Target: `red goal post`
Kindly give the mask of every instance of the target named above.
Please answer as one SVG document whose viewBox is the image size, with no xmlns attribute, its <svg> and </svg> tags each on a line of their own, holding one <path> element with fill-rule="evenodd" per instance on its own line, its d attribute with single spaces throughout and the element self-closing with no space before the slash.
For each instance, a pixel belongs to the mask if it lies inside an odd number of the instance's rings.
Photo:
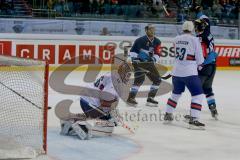
<svg viewBox="0 0 240 160">
<path fill-rule="evenodd" d="M 12 140 L 11 144 L 0 145 L 0 152 L 8 152 L 5 148 L 9 148 L 12 150 L 16 149 L 12 144 L 16 144 L 16 146 L 20 146 L 24 148 L 29 147 L 35 151 L 36 155 L 47 154 L 47 126 L 48 104 L 48 86 L 49 66 L 47 62 L 33 59 L 27 59 L 0 55 L 0 89 L 1 93 L 0 98 L 0 144 L 4 139 L 6 137 Z M 15 155 L 11 151 L 11 153 L 5 155 L 11 156 L 11 155 L 15 158 L 19 156 L 21 158 L 30 158 L 24 154 L 25 155 Z M 0 159 L 10 158 L 12 157 L 3 157 L 2 158 L 0 154 Z"/>
</svg>

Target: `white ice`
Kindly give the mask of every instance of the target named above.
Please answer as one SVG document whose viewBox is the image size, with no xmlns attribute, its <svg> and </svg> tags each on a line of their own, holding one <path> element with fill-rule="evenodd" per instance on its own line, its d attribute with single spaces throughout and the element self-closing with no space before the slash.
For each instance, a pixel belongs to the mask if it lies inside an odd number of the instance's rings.
<svg viewBox="0 0 240 160">
<path fill-rule="evenodd" d="M 122 101 L 119 105 L 122 113 L 126 122 L 131 126 L 139 126 L 135 134 L 131 134 L 126 130 L 120 127 L 115 128 L 114 136 L 97 138 L 82 141 L 73 137 L 59 136 L 59 122 L 54 113 L 54 108 L 49 111 L 48 146 L 48 155 L 56 160 L 117 160 L 121 159 L 130 160 L 153 160 L 157 159 L 168 160 L 240 160 L 240 107 L 239 103 L 240 97 L 240 71 L 217 71 L 213 85 L 219 113 L 219 120 L 217 121 L 212 119 L 206 103 L 201 115 L 201 121 L 206 124 L 206 130 L 202 131 L 191 130 L 187 129 L 187 125 L 183 120 L 182 115 L 189 113 L 190 96 L 187 91 L 181 98 L 175 113 L 178 120 L 174 121 L 172 125 L 164 125 L 162 122 L 162 115 L 166 103 L 171 93 L 156 98 L 160 103 L 158 108 L 153 108 L 145 106 L 146 99 L 137 99 L 140 105 L 136 109 L 127 107 Z M 67 95 L 60 94 L 54 91 L 50 87 L 49 94 L 49 105 L 54 106 L 60 101 L 64 99 L 72 99 L 74 102 L 71 110 L 74 112 L 81 112 L 79 104 L 79 96 Z M 84 85 L 83 80 L 84 72 L 74 72 L 64 81 L 68 84 L 77 85 Z M 131 118 L 135 120 L 134 122 L 130 121 Z"/>
</svg>

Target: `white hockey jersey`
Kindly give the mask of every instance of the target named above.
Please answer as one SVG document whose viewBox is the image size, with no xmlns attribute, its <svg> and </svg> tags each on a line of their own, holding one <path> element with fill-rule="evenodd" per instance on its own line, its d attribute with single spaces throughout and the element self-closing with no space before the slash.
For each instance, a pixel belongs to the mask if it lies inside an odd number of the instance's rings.
<svg viewBox="0 0 240 160">
<path fill-rule="evenodd" d="M 89 90 L 88 95 L 89 96 L 83 96 L 80 98 L 82 98 L 89 103 L 97 107 L 98 107 L 101 105 L 100 100 L 111 101 L 118 101 L 121 93 L 121 85 L 123 85 L 121 80 L 118 74 L 116 73 L 108 73 L 103 75 L 99 78 L 92 84 L 86 87 L 88 88 L 98 92 L 91 92 L 93 91 Z"/>
<path fill-rule="evenodd" d="M 173 67 L 172 74 L 174 76 L 181 77 L 185 77 L 194 75 L 198 75 L 198 65 L 201 65 L 204 61 L 204 59 L 200 42 L 198 38 L 190 34 L 184 34 L 177 36 L 174 40 L 175 54 L 176 56 L 175 63 Z"/>
</svg>

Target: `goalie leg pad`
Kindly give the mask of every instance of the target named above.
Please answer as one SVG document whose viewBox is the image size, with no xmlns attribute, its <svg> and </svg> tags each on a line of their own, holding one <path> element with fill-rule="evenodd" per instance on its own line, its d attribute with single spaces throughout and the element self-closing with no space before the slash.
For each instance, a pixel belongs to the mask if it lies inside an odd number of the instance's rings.
<svg viewBox="0 0 240 160">
<path fill-rule="evenodd" d="M 100 120 L 96 121 L 92 129 L 92 135 L 97 136 L 110 136 L 113 132 L 115 124 L 113 122 L 107 121 Z"/>
<path fill-rule="evenodd" d="M 60 122 L 61 126 L 61 129 L 60 134 L 63 135 L 73 135 L 72 130 L 72 124 L 75 122 L 70 120 L 69 121 L 65 121 L 61 120 Z"/>
<path fill-rule="evenodd" d="M 74 123 L 72 126 L 73 129 L 80 140 L 84 140 L 87 139 L 88 135 L 88 128 L 87 130 L 86 126 L 82 125 L 77 124 L 79 123 Z"/>
<path fill-rule="evenodd" d="M 69 136 L 78 136 L 79 138 L 79 139 L 83 140 L 91 138 L 91 128 L 92 128 L 90 124 L 85 121 L 75 121 L 77 122 L 71 121 L 61 121 L 61 130 L 60 134 L 62 135 Z"/>
</svg>

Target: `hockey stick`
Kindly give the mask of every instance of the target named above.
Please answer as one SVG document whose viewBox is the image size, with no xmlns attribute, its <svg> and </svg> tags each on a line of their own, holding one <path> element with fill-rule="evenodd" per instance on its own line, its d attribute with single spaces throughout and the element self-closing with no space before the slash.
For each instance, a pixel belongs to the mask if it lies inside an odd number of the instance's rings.
<svg viewBox="0 0 240 160">
<path fill-rule="evenodd" d="M 40 107 L 36 104 L 31 101 L 16 91 L 6 85 L 0 81 L 0 84 L 14 93 L 23 99 L 28 102 L 32 105 L 39 109 L 42 109 L 42 107 Z M 51 109 L 51 107 L 48 107 L 48 109 Z"/>
<path fill-rule="evenodd" d="M 167 11 L 166 6 L 162 0 L 159 2 L 161 2 L 163 10 L 164 10 L 167 16 L 170 16 L 169 12 Z"/>
<path fill-rule="evenodd" d="M 125 63 L 127 63 L 126 60 L 124 60 L 116 56 L 113 57 Z"/>
<path fill-rule="evenodd" d="M 166 80 L 172 77 L 172 76 L 173 75 L 169 74 L 165 76 L 160 77 L 163 79 Z"/>
<path fill-rule="evenodd" d="M 170 74 L 169 74 L 165 76 L 161 76 L 161 79 L 167 80 L 168 79 L 173 76 Z M 141 67 L 139 67 L 141 70 L 147 73 L 151 72 Z"/>
<path fill-rule="evenodd" d="M 171 74 L 169 74 L 165 76 L 161 76 L 162 79 L 166 80 L 173 76 Z M 115 55 L 114 58 L 121 60 L 122 62 L 127 63 L 126 61 L 120 58 L 115 56 Z M 149 73 L 150 71 L 146 70 L 146 69 L 144 69 L 142 67 L 138 67 L 141 68 L 141 70 L 143 70 L 144 72 Z M 135 63 L 139 63 L 139 62 L 135 62 Z M 141 63 L 141 62 L 140 62 Z"/>
</svg>

